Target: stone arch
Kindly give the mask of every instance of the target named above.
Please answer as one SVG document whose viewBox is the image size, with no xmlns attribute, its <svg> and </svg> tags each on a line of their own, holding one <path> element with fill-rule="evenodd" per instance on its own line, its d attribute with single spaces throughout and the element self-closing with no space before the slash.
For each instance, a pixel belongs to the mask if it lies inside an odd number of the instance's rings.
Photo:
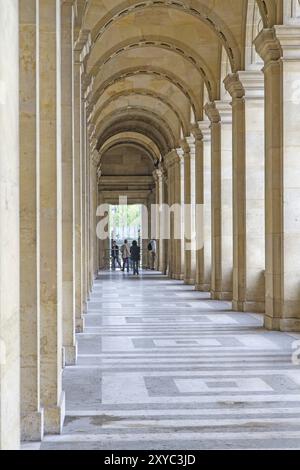
<svg viewBox="0 0 300 470">
<path fill-rule="evenodd" d="M 196 18 L 208 26 L 215 34 L 226 50 L 232 67 L 232 71 L 236 71 L 240 69 L 241 65 L 241 55 L 239 47 L 231 31 L 222 19 L 215 14 L 210 8 L 197 1 L 191 4 L 182 0 L 170 1 L 164 3 L 159 0 L 134 1 L 126 0 L 111 10 L 103 17 L 96 24 L 91 32 L 93 45 L 99 40 L 104 32 L 120 19 L 133 13 L 148 8 L 162 7 L 175 9 L 183 12 Z"/>
<path fill-rule="evenodd" d="M 151 139 L 147 137 L 143 134 L 136 132 L 122 132 L 114 135 L 107 140 L 99 150 L 100 162 L 101 160 L 101 156 L 109 149 L 113 146 L 124 143 L 130 143 L 138 145 L 142 147 L 147 151 L 153 162 L 160 161 L 161 157 L 159 149 L 155 143 Z"/>
<path fill-rule="evenodd" d="M 128 132 L 134 130 L 145 135 L 155 142 L 160 150 L 161 154 L 163 154 L 176 147 L 176 139 L 168 125 L 161 116 L 160 116 L 148 109 L 144 109 L 138 108 L 117 110 L 113 112 L 107 117 L 105 122 L 101 121 L 98 123 L 95 130 L 98 142 L 97 147 L 99 149 L 107 139 L 113 136 L 118 131 Z"/>
<path fill-rule="evenodd" d="M 216 81 L 214 76 L 208 65 L 203 58 L 195 54 L 195 52 L 180 41 L 176 41 L 172 38 L 162 36 L 158 37 L 149 35 L 151 36 L 136 37 L 125 40 L 109 50 L 105 55 L 100 57 L 89 72 L 88 77 L 95 76 L 101 72 L 101 68 L 110 62 L 115 57 L 126 51 L 145 47 L 155 47 L 171 51 L 183 58 L 188 62 L 192 64 L 200 74 L 209 91 L 211 100 L 215 99 L 216 89 L 215 83 Z"/>
<path fill-rule="evenodd" d="M 188 84 L 174 74 L 169 71 L 162 68 L 147 65 L 143 67 L 130 67 L 121 71 L 114 75 L 100 86 L 93 94 L 92 100 L 95 105 L 103 92 L 117 81 L 125 78 L 140 74 L 146 74 L 155 75 L 163 78 L 169 81 L 179 89 L 186 96 L 190 103 L 197 118 L 202 114 L 201 104 L 197 100 L 194 93 L 191 89 Z"/>
<path fill-rule="evenodd" d="M 255 50 L 254 41 L 257 36 L 264 26 L 264 22 L 261 14 L 261 10 L 256 0 L 248 0 L 248 6 L 246 22 L 245 27 L 245 32 L 246 36 L 245 41 L 245 69 L 248 70 L 252 69 L 256 70 L 260 70 L 262 68 L 263 64 L 262 60 Z"/>
<path fill-rule="evenodd" d="M 269 28 L 273 26 L 277 23 L 279 22 L 280 10 L 280 5 L 278 1 L 276 0 L 256 0 L 256 2 L 260 11 L 261 17 L 263 21 L 263 24 L 264 28 Z"/>
<path fill-rule="evenodd" d="M 181 112 L 180 109 L 173 105 L 164 95 L 150 91 L 146 89 L 137 89 L 135 88 L 131 90 L 126 90 L 115 94 L 106 100 L 96 111 L 93 117 L 93 121 L 97 122 L 105 108 L 111 103 L 117 100 L 122 97 L 129 97 L 134 95 L 143 96 L 148 96 L 159 101 L 167 106 L 172 112 L 176 117 L 181 127 L 183 128 L 185 135 L 187 135 L 189 126 Z"/>
<path fill-rule="evenodd" d="M 115 111 L 126 110 L 142 109 L 146 112 L 155 114 L 161 117 L 167 127 L 172 133 L 175 139 L 180 140 L 180 136 L 181 122 L 170 108 L 164 103 L 151 96 L 145 95 L 133 94 L 125 97 L 122 93 L 119 96 L 112 100 L 102 110 L 96 122 L 105 121 L 108 116 Z"/>
</svg>

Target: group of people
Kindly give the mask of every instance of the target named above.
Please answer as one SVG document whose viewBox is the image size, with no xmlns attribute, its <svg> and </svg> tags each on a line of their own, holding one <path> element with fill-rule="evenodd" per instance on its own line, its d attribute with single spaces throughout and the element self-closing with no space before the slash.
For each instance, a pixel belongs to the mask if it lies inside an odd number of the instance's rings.
<svg viewBox="0 0 300 470">
<path fill-rule="evenodd" d="M 140 252 L 140 248 L 136 240 L 133 241 L 131 246 L 129 245 L 128 240 L 125 240 L 120 250 L 118 245 L 114 239 L 112 242 L 111 254 L 112 262 L 112 269 L 115 270 L 118 265 L 122 272 L 125 272 L 125 270 L 129 273 L 131 266 L 133 270 L 133 275 L 139 275 L 139 267 L 141 256 Z M 148 250 L 150 258 L 150 269 L 155 270 L 156 250 L 156 240 L 151 240 L 148 245 Z M 120 252 L 121 250 L 122 266 L 120 260 Z"/>
</svg>

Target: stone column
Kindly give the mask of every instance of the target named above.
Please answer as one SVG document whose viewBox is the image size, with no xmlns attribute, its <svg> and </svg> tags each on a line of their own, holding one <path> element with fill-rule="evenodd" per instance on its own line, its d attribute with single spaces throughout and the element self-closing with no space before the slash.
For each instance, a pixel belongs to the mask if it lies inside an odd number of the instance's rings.
<svg viewBox="0 0 300 470">
<path fill-rule="evenodd" d="M 265 326 L 270 329 L 280 329 L 286 331 L 300 331 L 300 294 L 299 290 L 300 276 L 299 266 L 300 260 L 300 219 L 298 215 L 300 203 L 300 162 L 299 158 L 300 144 L 299 84 L 300 80 L 300 26 L 290 26 L 276 26 L 272 29 L 263 29 L 255 41 L 256 50 L 264 60 L 265 92 L 265 117 L 266 161 L 265 165 L 266 179 L 266 307 Z"/>
<path fill-rule="evenodd" d="M 39 85 L 39 129 L 40 133 L 39 146 L 40 202 L 40 276 L 41 290 L 40 294 L 41 310 L 40 330 L 41 334 L 41 403 L 44 408 L 45 428 L 45 434 L 53 434 L 61 432 L 64 416 L 64 404 L 65 400 L 61 382 L 62 366 L 62 188 L 61 116 L 61 59 L 60 36 L 60 0 L 45 0 L 39 3 Z"/>
<path fill-rule="evenodd" d="M 197 250 L 196 267 L 196 290 L 204 292 L 210 292 L 211 288 L 211 151 L 210 128 L 210 120 L 198 122 L 199 128 L 195 130 L 196 146 L 196 203 L 202 206 L 202 223 L 200 227 L 196 226 L 198 243 L 204 244 Z"/>
<path fill-rule="evenodd" d="M 232 221 L 232 118 L 231 120 L 232 113 L 229 103 L 223 102 L 216 102 L 206 105 L 205 109 L 208 116 L 211 121 L 211 152 L 212 160 L 211 164 L 212 172 L 212 278 L 212 298 L 215 300 L 232 300 L 232 268 L 233 264 Z"/>
<path fill-rule="evenodd" d="M 192 157 L 191 148 L 185 139 L 184 141 L 181 142 L 181 149 L 178 149 L 178 152 L 183 160 L 184 164 L 184 209 L 183 207 L 184 215 L 184 280 L 185 284 L 192 285 L 195 283 L 195 279 L 193 277 L 192 260 L 193 254 L 193 243 L 192 239 L 193 235 L 192 230 L 192 220 L 193 216 L 192 201 Z"/>
<path fill-rule="evenodd" d="M 240 72 L 227 76 L 224 82 L 226 88 L 232 97 L 233 123 L 233 183 L 234 259 L 233 282 L 233 310 L 240 311 L 264 312 L 265 304 L 264 272 L 265 266 L 264 196 L 264 81 L 262 72 L 251 71 L 253 72 Z"/>
<path fill-rule="evenodd" d="M 81 131 L 81 141 L 82 163 L 82 307 L 83 313 L 87 313 L 88 287 L 88 203 L 87 205 L 88 197 L 88 160 L 87 143 L 87 118 L 86 114 L 88 90 L 84 78 L 82 81 L 82 98 Z"/>
<path fill-rule="evenodd" d="M 75 309 L 75 210 L 74 165 L 74 143 L 73 139 L 74 133 L 73 110 L 73 82 L 74 78 L 73 55 L 74 31 L 74 23 L 73 0 L 63 1 L 61 12 L 61 39 L 62 49 L 61 72 L 62 100 L 61 106 L 62 118 L 62 216 L 63 223 L 62 226 L 62 245 L 63 271 L 62 276 L 63 298 L 62 304 L 63 320 L 63 339 L 64 361 L 66 365 L 75 365 L 77 358 L 77 343 L 75 337 L 76 322 Z"/>
<path fill-rule="evenodd" d="M 174 185 L 174 152 L 170 152 L 164 159 L 165 165 L 167 171 L 168 185 L 167 189 L 168 191 L 168 204 L 170 211 L 173 205 L 174 189 L 173 191 Z M 174 271 L 174 215 L 170 212 L 169 225 L 169 229 L 168 252 L 168 276 L 173 279 Z"/>
<path fill-rule="evenodd" d="M 169 241 L 166 237 L 165 230 L 165 224 L 166 222 L 164 212 L 162 215 L 161 226 L 163 233 L 163 250 L 161 260 L 160 270 L 163 274 L 167 275 L 168 265 L 168 247 Z M 162 202 L 164 209 L 169 206 L 168 205 L 168 180 L 167 173 L 164 168 L 162 174 Z"/>
<path fill-rule="evenodd" d="M 0 0 L 0 107 L 0 241 L 0 386 L 0 450 L 18 450 L 20 442 L 20 388 L 19 384 L 20 366 L 19 327 L 19 188 L 19 47 L 19 2 L 15 0 Z"/>
<path fill-rule="evenodd" d="M 157 271 L 163 272 L 162 263 L 164 255 L 164 245 L 162 237 L 162 227 L 163 219 L 162 221 L 163 213 L 162 215 L 163 193 L 163 173 L 161 169 L 155 170 L 153 175 L 154 177 L 156 188 L 156 230 L 157 252 L 156 267 Z"/>
<path fill-rule="evenodd" d="M 182 210 L 181 206 L 182 202 L 182 190 L 181 192 L 182 184 L 182 159 L 175 151 L 174 157 L 173 188 L 173 192 L 174 196 L 173 199 L 176 209 L 174 215 L 174 278 L 178 280 L 183 280 L 184 276 L 183 267 L 183 235 L 182 230 L 183 226 L 182 222 Z"/>
<path fill-rule="evenodd" d="M 26 2 L 20 2 L 20 237 L 20 275 L 21 351 L 21 436 L 23 441 L 40 441 L 43 437 L 43 411 L 40 404 L 40 305 L 39 300 L 40 296 L 39 237 L 39 194 L 37 117 L 38 113 L 37 40 L 37 19 L 36 0 L 30 0 Z"/>
<path fill-rule="evenodd" d="M 97 247 L 96 228 L 97 220 L 96 222 L 97 202 L 98 199 L 97 194 L 97 168 L 99 164 L 99 154 L 96 148 L 96 141 L 95 139 L 93 150 L 91 154 L 90 175 L 90 199 L 91 203 L 90 214 L 90 243 L 91 247 L 90 254 L 90 287 L 92 290 L 93 286 L 94 280 L 97 274 L 97 264 L 96 259 Z"/>
<path fill-rule="evenodd" d="M 79 38 L 75 45 L 74 56 L 74 105 L 73 109 L 74 115 L 73 119 L 74 123 L 74 211 L 75 233 L 75 250 L 74 254 L 75 260 L 75 306 L 76 332 L 81 333 L 84 329 L 84 319 L 82 307 L 82 228 L 82 171 L 81 138 L 81 74 L 82 60 L 81 56 L 84 43 L 83 39 Z"/>
</svg>

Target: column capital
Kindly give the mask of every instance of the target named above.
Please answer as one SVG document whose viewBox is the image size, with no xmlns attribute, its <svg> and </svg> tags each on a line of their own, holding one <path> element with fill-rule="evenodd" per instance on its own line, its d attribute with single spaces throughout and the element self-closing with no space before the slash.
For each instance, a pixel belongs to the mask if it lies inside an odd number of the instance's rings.
<svg viewBox="0 0 300 470">
<path fill-rule="evenodd" d="M 207 103 L 204 107 L 204 110 L 207 116 L 212 124 L 216 124 L 220 122 L 221 119 L 220 116 L 218 109 L 216 107 L 215 102 L 209 102 L 211 103 Z"/>
<path fill-rule="evenodd" d="M 202 131 L 199 127 L 198 123 L 191 126 L 190 130 L 191 132 L 191 137 L 192 135 L 195 141 L 195 145 L 196 144 L 200 142 L 203 141 L 204 136 Z"/>
<path fill-rule="evenodd" d="M 160 168 L 153 170 L 153 177 L 156 183 L 158 183 L 162 180 L 163 176 L 163 170 Z"/>
<path fill-rule="evenodd" d="M 165 166 L 168 170 L 169 169 L 177 162 L 175 161 L 179 159 L 179 156 L 177 152 L 177 150 L 173 149 L 166 155 L 165 154 L 164 160 Z"/>
<path fill-rule="evenodd" d="M 277 61 L 282 57 L 282 51 L 280 43 L 276 35 L 276 32 L 274 28 L 269 28 L 267 29 L 263 29 L 258 35 L 254 41 L 254 44 L 257 52 L 263 60 L 266 66 L 267 65 L 272 62 Z"/>
<path fill-rule="evenodd" d="M 205 142 L 209 142 L 211 139 L 211 133 L 210 126 L 211 124 L 209 120 L 204 120 L 202 121 L 198 121 L 199 130 L 200 130 L 203 136 L 203 141 Z"/>
<path fill-rule="evenodd" d="M 81 30 L 77 39 L 75 43 L 74 49 L 75 55 L 75 62 L 80 63 L 78 62 L 82 63 L 87 55 L 88 55 L 91 49 L 92 43 L 91 34 L 89 30 Z"/>
<path fill-rule="evenodd" d="M 217 110 L 219 113 L 222 124 L 231 124 L 232 122 L 232 107 L 230 102 L 228 101 L 215 101 L 215 105 Z"/>
<path fill-rule="evenodd" d="M 177 153 L 178 153 L 184 157 L 185 155 L 190 153 L 191 148 L 189 147 L 194 144 L 195 140 L 194 140 L 193 136 L 189 136 L 185 138 L 180 140 L 180 148 L 177 149 Z"/>
<path fill-rule="evenodd" d="M 239 74 L 238 73 L 234 73 L 232 74 L 228 74 L 226 78 L 225 78 L 223 82 L 226 89 L 233 99 L 240 99 L 244 98 L 245 94 L 245 91 L 243 86 L 239 78 Z"/>
<path fill-rule="evenodd" d="M 237 72 L 240 81 L 244 89 L 245 93 L 245 99 L 264 99 L 264 75 L 262 71 L 256 70 L 252 70 L 250 71 L 241 71 Z"/>
<path fill-rule="evenodd" d="M 285 60 L 300 60 L 300 25 L 281 25 L 279 26 L 275 26 L 274 28 L 276 36 L 280 44 L 282 52 L 282 58 Z"/>
</svg>

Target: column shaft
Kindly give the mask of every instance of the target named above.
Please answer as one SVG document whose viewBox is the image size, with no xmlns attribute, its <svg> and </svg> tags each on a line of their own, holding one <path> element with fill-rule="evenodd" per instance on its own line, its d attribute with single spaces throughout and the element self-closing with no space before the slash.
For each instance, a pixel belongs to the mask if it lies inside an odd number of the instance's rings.
<svg viewBox="0 0 300 470">
<path fill-rule="evenodd" d="M 19 2 L 15 0 L 0 0 L 0 60 L 1 82 L 0 115 L 0 254 L 0 394 L 0 450 L 18 450 L 20 442 L 20 388 L 19 384 L 20 364 L 19 333 L 19 194 L 19 56 L 18 42 L 19 34 Z"/>
<path fill-rule="evenodd" d="M 23 441 L 40 441 L 43 437 L 43 411 L 40 405 L 40 276 L 39 258 L 40 254 L 39 245 L 39 212 L 38 137 L 37 133 L 38 125 L 37 118 L 38 110 L 37 43 L 37 19 L 36 0 L 30 0 L 26 2 L 20 2 L 20 238 L 20 288 L 21 338 L 21 436 Z"/>
<path fill-rule="evenodd" d="M 237 311 L 243 311 L 264 312 L 264 263 L 265 259 L 264 246 L 264 139 L 263 78 L 261 72 L 252 72 L 240 72 L 228 76 L 225 80 L 225 85 L 232 97 L 233 119 L 233 185 L 234 205 L 233 209 L 234 231 L 234 242 L 233 309 Z"/>
<path fill-rule="evenodd" d="M 300 331 L 300 299 L 299 288 L 300 276 L 298 267 L 300 260 L 300 219 L 298 215 L 300 203 L 300 165 L 299 161 L 300 143 L 300 125 L 299 102 L 297 90 L 294 85 L 300 82 L 300 26 L 292 25 L 290 26 L 277 26 L 272 29 L 262 30 L 255 42 L 257 51 L 264 60 L 265 92 L 265 117 L 266 161 L 265 165 L 266 177 L 266 306 L 265 327 L 272 329 L 280 329 L 286 331 Z"/>
<path fill-rule="evenodd" d="M 61 144 L 61 73 L 60 26 L 60 0 L 45 0 L 39 4 L 39 76 L 40 87 L 39 104 L 40 109 L 39 120 L 40 139 L 39 143 L 40 199 L 40 242 L 41 322 L 40 326 L 41 336 L 41 403 L 44 408 L 45 426 L 45 433 L 55 434 L 61 432 L 64 416 L 64 394 L 62 390 L 61 376 L 62 368 L 62 200 L 61 169 L 62 165 Z"/>
<path fill-rule="evenodd" d="M 77 358 L 77 346 L 75 336 L 76 322 L 75 309 L 75 209 L 74 172 L 74 149 L 73 94 L 74 69 L 73 62 L 74 24 L 73 1 L 62 3 L 61 18 L 61 23 L 62 27 L 61 36 L 62 49 L 61 74 L 62 98 L 62 184 L 62 251 L 63 263 L 62 267 L 63 271 L 62 276 L 63 298 L 62 306 L 63 318 L 63 335 L 64 361 L 66 365 L 75 365 Z"/>
<path fill-rule="evenodd" d="M 232 268 L 233 264 L 232 221 L 232 138 L 231 111 L 229 103 L 217 102 L 206 106 L 206 111 L 211 121 L 211 152 L 212 160 L 211 164 L 212 172 L 212 278 L 212 298 L 218 300 L 232 300 Z"/>
<path fill-rule="evenodd" d="M 203 206 L 201 210 L 200 223 L 200 227 L 196 220 L 197 239 L 199 247 L 197 251 L 196 268 L 196 290 L 208 293 L 211 289 L 211 153 L 209 120 L 198 123 L 201 134 L 197 141 L 196 152 L 196 203 Z"/>
</svg>

